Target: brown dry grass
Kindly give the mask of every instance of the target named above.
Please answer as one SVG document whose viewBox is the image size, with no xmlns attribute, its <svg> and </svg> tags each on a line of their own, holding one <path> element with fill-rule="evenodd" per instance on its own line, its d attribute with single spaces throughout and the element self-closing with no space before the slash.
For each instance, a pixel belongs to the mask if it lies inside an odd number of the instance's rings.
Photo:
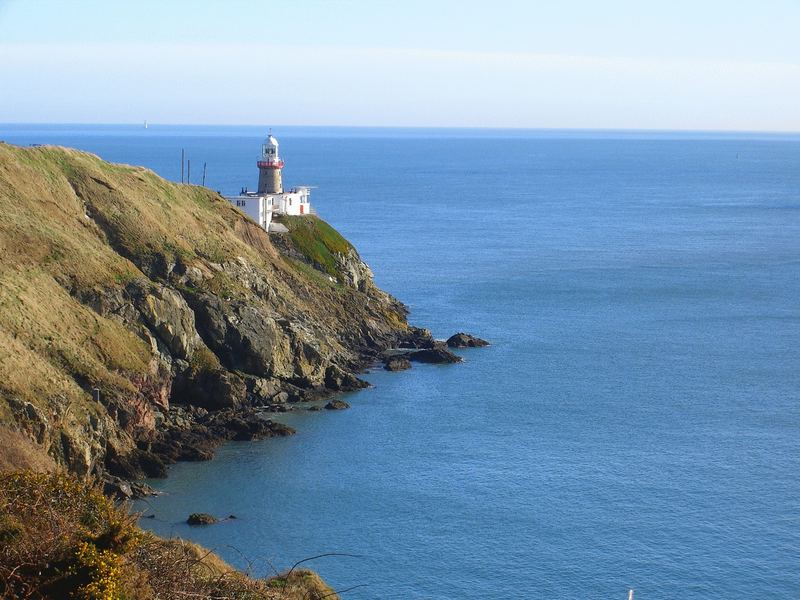
<svg viewBox="0 0 800 600">
<path fill-rule="evenodd" d="M 0 424 L 0 472 L 15 469 L 24 469 L 39 472 L 50 472 L 56 470 L 55 462 L 46 453 L 42 448 L 23 435 Z"/>
<path fill-rule="evenodd" d="M 334 600 L 338 597 L 313 572 L 297 570 L 288 575 L 270 580 L 253 579 L 232 568 L 213 553 L 195 544 L 181 540 L 165 540 L 140 530 L 135 523 L 136 517 L 108 500 L 97 490 L 66 475 L 16 472 L 0 474 L 0 597 L 37 600 L 69 598 L 81 598 L 89 600 L 171 600 L 181 598 L 232 600 Z"/>
<path fill-rule="evenodd" d="M 132 279 L 146 277 L 127 257 L 159 256 L 209 271 L 207 262 L 220 262 L 240 256 L 270 272 L 272 260 L 278 260 L 264 232 L 245 220 L 237 210 L 209 189 L 171 184 L 143 168 L 109 164 L 88 153 L 57 147 L 23 148 L 5 144 L 0 145 L 0 282 L 0 398 L 13 396 L 45 408 L 55 396 L 64 403 L 80 405 L 90 402 L 88 388 L 98 386 L 119 397 L 132 392 L 130 380 L 146 371 L 151 348 L 117 321 L 99 315 L 79 301 L 75 293 L 119 289 Z"/>
<path fill-rule="evenodd" d="M 356 360 L 357 331 L 367 322 L 401 330 L 407 327 L 402 311 L 341 285 L 332 285 L 325 274 L 305 264 L 283 258 L 274 249 L 267 234 L 217 194 L 205 188 L 171 183 L 144 168 L 106 163 L 93 154 L 57 147 L 24 148 L 0 143 L 0 297 L 0 423 L 10 423 L 11 402 L 22 401 L 36 406 L 50 423 L 51 449 L 59 444 L 58 433 L 67 426 L 78 438 L 91 428 L 89 421 L 109 419 L 107 409 L 91 400 L 90 388 L 100 387 L 106 405 L 125 406 L 138 393 L 153 358 L 152 348 L 118 318 L 92 308 L 89 298 L 123 298 L 122 292 L 131 281 L 165 280 L 153 265 L 172 264 L 199 269 L 205 276 L 201 285 L 207 292 L 260 305 L 263 311 L 300 323 L 325 354 L 335 355 L 342 365 Z M 312 217 L 296 222 L 303 230 L 301 250 L 316 251 L 323 263 L 330 262 L 331 252 L 345 251 L 350 245 L 324 222 Z M 220 271 L 219 263 L 242 264 L 270 287 L 267 299 L 246 286 L 248 281 Z M 123 433 L 119 434 L 120 446 L 133 444 Z"/>
</svg>

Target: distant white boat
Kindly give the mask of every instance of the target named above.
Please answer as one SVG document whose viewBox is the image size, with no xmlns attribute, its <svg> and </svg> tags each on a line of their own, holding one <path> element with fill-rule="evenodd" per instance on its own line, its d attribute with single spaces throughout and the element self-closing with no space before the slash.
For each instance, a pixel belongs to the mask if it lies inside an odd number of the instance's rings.
<svg viewBox="0 0 800 600">
<path fill-rule="evenodd" d="M 146 119 L 144 122 L 144 129 L 147 129 L 148 127 L 148 123 Z"/>
</svg>

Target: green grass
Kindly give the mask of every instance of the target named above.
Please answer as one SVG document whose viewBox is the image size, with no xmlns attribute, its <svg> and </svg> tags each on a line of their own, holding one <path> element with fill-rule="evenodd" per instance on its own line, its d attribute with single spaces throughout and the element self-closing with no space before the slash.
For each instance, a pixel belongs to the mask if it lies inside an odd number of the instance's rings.
<svg viewBox="0 0 800 600">
<path fill-rule="evenodd" d="M 288 259 L 289 264 L 291 264 L 293 268 L 306 276 L 314 282 L 322 286 L 340 290 L 343 285 L 336 280 L 331 281 L 330 276 L 321 272 L 307 263 L 294 259 Z"/>
<path fill-rule="evenodd" d="M 339 280 L 343 277 L 338 269 L 335 254 L 345 255 L 354 247 L 332 227 L 328 224 L 315 216 L 281 216 L 279 221 L 288 228 L 290 237 L 295 248 L 310 262 L 325 272 Z"/>
</svg>

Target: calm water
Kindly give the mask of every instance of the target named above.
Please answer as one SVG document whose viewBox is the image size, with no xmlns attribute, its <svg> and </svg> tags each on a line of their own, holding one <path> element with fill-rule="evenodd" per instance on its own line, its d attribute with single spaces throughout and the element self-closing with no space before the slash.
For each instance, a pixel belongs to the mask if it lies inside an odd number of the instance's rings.
<svg viewBox="0 0 800 600">
<path fill-rule="evenodd" d="M 227 445 L 210 463 L 177 465 L 158 487 L 168 492 L 142 508 L 156 517 L 142 522 L 159 533 L 186 536 L 214 548 L 233 563 L 262 573 L 326 551 L 360 555 L 326 558 L 309 563 L 337 588 L 365 584 L 342 597 L 354 599 L 624 598 L 632 586 L 638 599 L 800 597 L 800 137 L 488 131 L 363 130 L 286 128 L 277 131 L 286 161 L 284 183 L 317 185 L 312 198 L 319 212 L 355 243 L 383 286 L 411 306 L 411 319 L 441 337 L 463 329 L 493 340 L 490 348 L 464 352 L 464 365 L 416 367 L 407 373 L 374 372 L 366 376 L 376 387 L 350 396 L 351 411 L 289 415 L 299 434 L 289 439 Z M 207 185 L 230 193 L 256 184 L 255 156 L 264 130 L 250 128 L 0 127 L 0 139 L 22 143 L 54 142 L 89 149 L 110 160 L 143 164 L 172 179 L 180 178 L 180 148 L 191 158 L 193 182 L 208 162 Z M 240 517 L 213 527 L 192 530 L 181 522 L 194 510 Z"/>
</svg>

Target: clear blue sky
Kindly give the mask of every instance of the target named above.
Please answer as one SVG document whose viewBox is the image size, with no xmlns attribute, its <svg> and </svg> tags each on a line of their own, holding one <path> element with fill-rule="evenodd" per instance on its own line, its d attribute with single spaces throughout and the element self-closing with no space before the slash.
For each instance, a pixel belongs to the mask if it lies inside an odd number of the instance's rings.
<svg viewBox="0 0 800 600">
<path fill-rule="evenodd" d="M 116 123 L 149 121 L 162 123 L 623 128 L 800 131 L 800 0 L 669 0 L 566 0 L 542 2 L 515 0 L 302 0 L 220 1 L 0 0 L 0 122 L 61 122 Z"/>
</svg>

